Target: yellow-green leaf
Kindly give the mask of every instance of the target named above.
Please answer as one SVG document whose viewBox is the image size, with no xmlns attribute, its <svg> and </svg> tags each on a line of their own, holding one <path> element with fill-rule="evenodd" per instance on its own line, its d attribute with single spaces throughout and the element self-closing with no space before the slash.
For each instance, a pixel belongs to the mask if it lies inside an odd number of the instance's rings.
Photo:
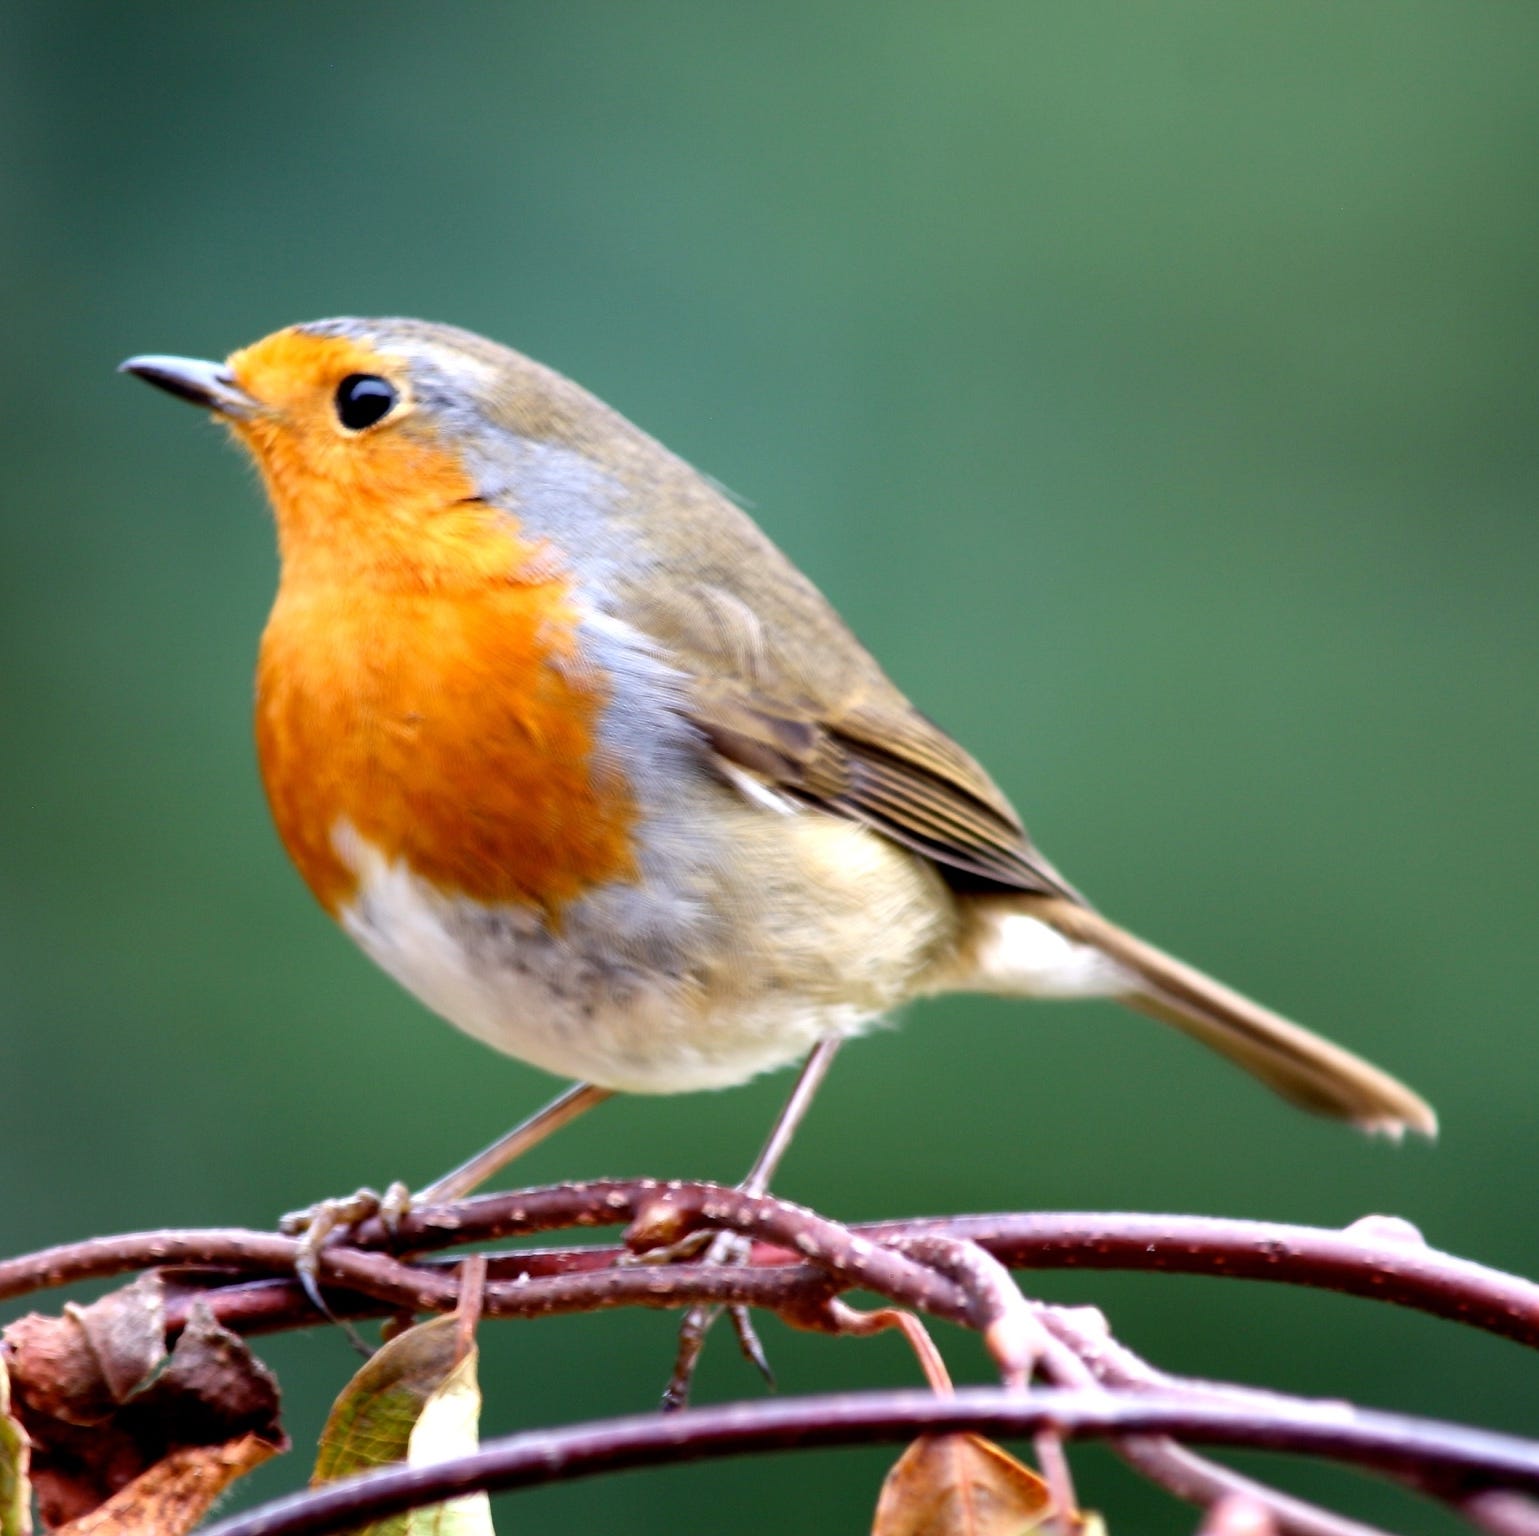
<svg viewBox="0 0 1539 1536">
<path fill-rule="evenodd" d="M 458 1337 L 455 1319 L 442 1316 L 412 1328 L 388 1342 L 363 1365 L 336 1400 L 323 1431 L 311 1481 L 314 1486 L 370 1468 L 405 1460 L 412 1431 L 428 1398 L 452 1372 L 457 1359 Z"/>
<path fill-rule="evenodd" d="M 473 1350 L 454 1368 L 439 1388 L 428 1398 L 410 1438 L 407 1459 L 412 1466 L 427 1465 L 460 1456 L 477 1448 L 481 1399 L 476 1372 L 476 1355 Z M 474 1494 L 410 1513 L 406 1530 L 410 1536 L 493 1536 L 489 1504 L 485 1494 Z"/>
<path fill-rule="evenodd" d="M 0 1536 L 31 1536 L 31 1491 L 28 1473 L 30 1445 L 27 1435 L 10 1411 L 10 1384 L 3 1354 L 0 1354 Z"/>
<path fill-rule="evenodd" d="M 477 1448 L 480 1401 L 474 1349 L 459 1359 L 460 1338 L 457 1318 L 438 1317 L 412 1328 L 388 1342 L 360 1369 L 335 1403 L 322 1435 L 312 1480 L 313 1485 L 390 1463 L 432 1464 Z M 472 1495 L 445 1504 L 389 1518 L 360 1528 L 359 1536 L 493 1536 L 486 1496 Z"/>
</svg>

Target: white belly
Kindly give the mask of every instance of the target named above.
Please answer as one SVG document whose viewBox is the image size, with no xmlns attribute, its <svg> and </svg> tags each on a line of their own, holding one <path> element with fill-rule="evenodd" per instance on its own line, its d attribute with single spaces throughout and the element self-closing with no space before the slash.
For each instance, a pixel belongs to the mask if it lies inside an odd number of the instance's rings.
<svg viewBox="0 0 1539 1536">
<path fill-rule="evenodd" d="M 744 805 L 741 824 L 729 829 L 732 856 L 689 859 L 674 851 L 670 876 L 602 887 L 564 908 L 557 923 L 524 906 L 493 907 L 443 894 L 342 827 L 335 845 L 360 879 L 356 897 L 340 914 L 344 927 L 371 958 L 433 1011 L 494 1048 L 564 1077 L 627 1092 L 667 1093 L 731 1085 L 801 1058 L 823 1037 L 856 1033 L 912 994 L 927 957 L 951 932 L 949 909 L 935 905 L 927 868 L 861 828 L 819 816 L 781 818 Z"/>
<path fill-rule="evenodd" d="M 460 898 L 445 898 L 404 868 L 375 857 L 354 901 L 340 914 L 344 927 L 370 958 L 434 1012 L 494 1048 L 561 1076 L 628 1092 L 665 1093 L 727 1086 L 801 1058 L 827 1033 L 851 1034 L 871 1022 L 877 1010 L 853 1005 L 816 1005 L 775 990 L 752 1001 L 739 997 L 711 1002 L 697 976 L 640 953 L 627 960 L 613 908 L 622 903 L 600 893 L 566 911 L 558 933 L 531 909 L 486 907 Z"/>
</svg>

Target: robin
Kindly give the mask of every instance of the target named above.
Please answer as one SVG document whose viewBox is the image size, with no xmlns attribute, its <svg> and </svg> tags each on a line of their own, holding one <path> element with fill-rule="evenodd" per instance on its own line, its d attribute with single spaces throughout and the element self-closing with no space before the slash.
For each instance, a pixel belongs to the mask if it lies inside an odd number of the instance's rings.
<svg viewBox="0 0 1539 1536">
<path fill-rule="evenodd" d="M 576 384 L 520 354 L 457 328 L 405 319 L 339 318 L 285 328 L 220 362 L 136 356 L 123 369 L 218 415 L 256 460 L 275 513 L 282 571 L 256 674 L 256 733 L 263 783 L 282 842 L 317 899 L 373 960 L 434 1011 L 477 1038 L 577 1085 L 426 1195 L 459 1195 L 534 1140 L 613 1092 L 669 1093 L 726 1086 L 805 1057 L 804 1078 L 748 1184 L 760 1189 L 837 1045 L 915 997 L 962 990 L 1026 997 L 1112 997 L 1215 1048 L 1293 1103 L 1376 1132 L 1436 1131 L 1429 1104 L 1384 1072 L 1136 938 L 1097 912 L 1035 847 L 1005 796 L 972 758 L 906 700 L 814 586 L 715 485 Z"/>
</svg>

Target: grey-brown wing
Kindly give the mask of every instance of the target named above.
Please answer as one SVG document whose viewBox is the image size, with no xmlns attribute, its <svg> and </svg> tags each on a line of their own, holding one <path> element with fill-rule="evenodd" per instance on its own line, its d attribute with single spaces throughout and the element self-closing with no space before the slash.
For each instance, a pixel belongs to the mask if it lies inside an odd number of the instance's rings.
<svg viewBox="0 0 1539 1536">
<path fill-rule="evenodd" d="M 690 715 L 721 759 L 770 787 L 813 805 L 863 823 L 932 860 L 952 883 L 963 888 L 999 888 L 1082 899 L 1032 845 L 1013 809 L 978 764 L 948 736 L 900 699 L 819 709 L 810 701 L 767 697 L 739 679 L 700 678 L 692 692 Z"/>
<path fill-rule="evenodd" d="M 1082 899 L 1034 847 L 1014 811 L 979 764 L 908 702 L 814 586 L 748 517 L 679 465 L 683 478 L 674 488 L 675 499 L 698 502 L 701 515 L 687 525 L 676 519 L 638 523 L 660 567 L 693 579 L 637 581 L 626 594 L 625 620 L 652 640 L 686 682 L 682 706 L 724 764 L 811 805 L 860 822 L 927 857 L 959 888 L 996 888 Z"/>
</svg>

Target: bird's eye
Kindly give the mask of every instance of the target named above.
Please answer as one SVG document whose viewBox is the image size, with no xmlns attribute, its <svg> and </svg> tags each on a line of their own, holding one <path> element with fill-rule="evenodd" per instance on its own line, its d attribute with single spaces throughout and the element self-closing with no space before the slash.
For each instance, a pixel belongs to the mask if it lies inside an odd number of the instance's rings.
<svg viewBox="0 0 1539 1536">
<path fill-rule="evenodd" d="M 375 424 L 385 417 L 397 403 L 398 393 L 394 386 L 385 379 L 375 375 L 353 374 L 343 379 L 336 389 L 335 408 L 341 425 L 351 431 L 360 431 Z"/>
</svg>

